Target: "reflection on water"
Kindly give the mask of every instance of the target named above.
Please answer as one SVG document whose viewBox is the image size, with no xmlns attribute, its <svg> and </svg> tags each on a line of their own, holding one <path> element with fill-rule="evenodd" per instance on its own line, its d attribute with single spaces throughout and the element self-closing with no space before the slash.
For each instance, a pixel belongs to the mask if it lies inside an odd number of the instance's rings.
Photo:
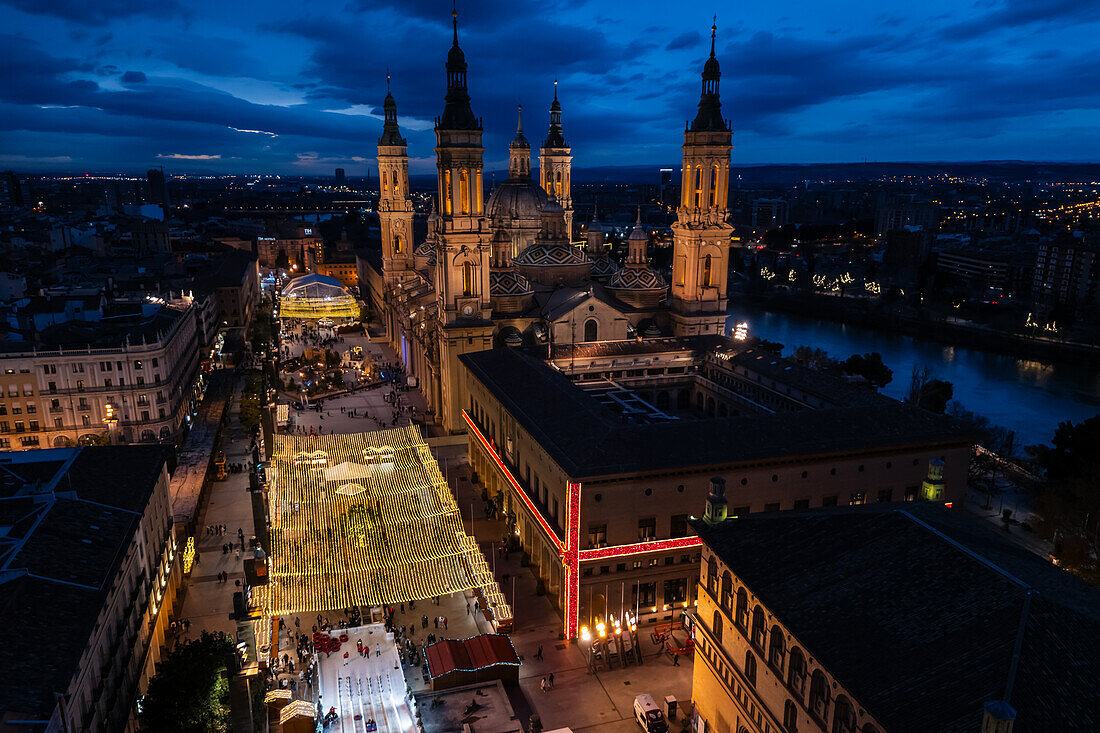
<svg viewBox="0 0 1100 733">
<path fill-rule="evenodd" d="M 1058 424 L 1066 420 L 1077 422 L 1100 413 L 1100 373 L 1088 366 L 1044 363 L 933 342 L 902 335 L 800 316 L 769 311 L 738 303 L 730 305 L 727 329 L 739 321 L 748 321 L 750 335 L 784 344 L 784 354 L 790 356 L 799 345 L 820 348 L 842 360 L 855 353 L 880 352 L 885 362 L 893 371 L 893 381 L 881 391 L 897 399 L 904 398 L 913 368 L 928 367 L 936 378 L 950 381 L 954 386 L 954 398 L 964 406 L 1018 433 L 1018 443 L 1025 445 L 1049 441 Z"/>
</svg>

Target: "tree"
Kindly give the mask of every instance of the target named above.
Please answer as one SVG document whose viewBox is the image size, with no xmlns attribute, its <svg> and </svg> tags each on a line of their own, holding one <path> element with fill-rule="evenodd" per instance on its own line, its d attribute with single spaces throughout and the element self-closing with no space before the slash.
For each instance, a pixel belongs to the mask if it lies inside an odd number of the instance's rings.
<svg viewBox="0 0 1100 733">
<path fill-rule="evenodd" d="M 226 669 L 227 663 L 235 652 L 232 640 L 225 634 L 204 632 L 199 639 L 179 644 L 159 665 L 157 674 L 150 680 L 149 687 L 142 704 L 139 719 L 143 730 L 161 733 L 226 733 L 229 729 L 229 686 Z"/>
<path fill-rule="evenodd" d="M 876 351 L 862 355 L 853 355 L 843 363 L 845 373 L 861 376 L 877 388 L 881 388 L 892 382 L 892 370 L 884 364 L 881 354 Z"/>
<path fill-rule="evenodd" d="M 750 340 L 750 345 L 755 348 L 772 353 L 778 356 L 781 355 L 784 345 L 781 343 L 768 341 L 757 337 L 755 337 Z"/>
<path fill-rule="evenodd" d="M 290 269 L 290 264 L 289 259 L 285 250 L 280 249 L 276 258 L 275 265 L 277 269 L 288 270 Z"/>
<path fill-rule="evenodd" d="M 1077 424 L 1066 421 L 1060 424 L 1054 434 L 1051 446 L 1039 446 L 1034 449 L 1037 461 L 1045 471 L 1047 482 L 1038 499 L 1037 507 L 1044 520 L 1045 534 L 1056 539 L 1060 536 L 1062 546 L 1072 545 L 1072 537 L 1082 540 L 1092 549 L 1087 561 L 1079 561 L 1075 569 L 1084 570 L 1082 563 L 1095 567 L 1095 559 L 1100 553 L 1100 439 L 1100 414 Z"/>
<path fill-rule="evenodd" d="M 796 348 L 794 354 L 795 361 L 803 365 L 823 372 L 834 371 L 839 366 L 839 362 L 832 358 L 827 352 L 820 348 L 807 346 L 803 345 Z"/>
<path fill-rule="evenodd" d="M 953 384 L 948 381 L 932 378 L 930 370 L 926 367 L 922 368 L 914 367 L 911 376 L 910 385 L 906 395 L 905 402 L 938 414 L 944 414 L 948 404 L 953 396 Z"/>
<path fill-rule="evenodd" d="M 239 418 L 242 425 L 250 432 L 254 431 L 260 422 L 263 386 L 262 377 L 257 373 L 252 373 L 247 379 L 241 396 Z"/>
</svg>

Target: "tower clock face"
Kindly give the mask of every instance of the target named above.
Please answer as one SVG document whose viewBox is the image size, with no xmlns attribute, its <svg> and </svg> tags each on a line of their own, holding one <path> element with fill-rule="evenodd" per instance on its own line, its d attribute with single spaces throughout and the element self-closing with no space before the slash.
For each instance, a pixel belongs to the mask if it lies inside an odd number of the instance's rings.
<svg viewBox="0 0 1100 733">
<path fill-rule="evenodd" d="M 473 312 L 473 307 L 469 305 L 463 306 L 462 313 L 466 316 L 470 316 Z"/>
</svg>

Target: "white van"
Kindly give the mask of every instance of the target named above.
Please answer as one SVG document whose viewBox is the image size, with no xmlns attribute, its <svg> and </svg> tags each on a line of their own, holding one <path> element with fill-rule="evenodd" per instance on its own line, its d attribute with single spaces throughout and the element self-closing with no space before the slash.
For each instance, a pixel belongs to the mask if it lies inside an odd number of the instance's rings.
<svg viewBox="0 0 1100 733">
<path fill-rule="evenodd" d="M 664 714 L 649 694 L 637 695 L 634 701 L 634 712 L 636 721 L 645 733 L 666 733 L 668 729 Z"/>
</svg>

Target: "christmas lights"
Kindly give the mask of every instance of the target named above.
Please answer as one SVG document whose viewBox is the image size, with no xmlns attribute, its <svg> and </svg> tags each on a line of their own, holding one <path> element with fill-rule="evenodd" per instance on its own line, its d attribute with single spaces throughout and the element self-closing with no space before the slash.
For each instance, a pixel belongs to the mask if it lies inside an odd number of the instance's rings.
<svg viewBox="0 0 1100 733">
<path fill-rule="evenodd" d="M 581 550 L 579 554 L 582 562 L 623 556 L 643 554 L 653 552 L 699 546 L 703 543 L 699 537 L 685 537 L 665 540 L 657 540 L 618 546 Z"/>
<path fill-rule="evenodd" d="M 564 632 L 566 640 L 576 637 L 579 618 L 579 584 L 580 576 L 579 565 L 580 553 L 579 540 L 581 483 L 569 482 L 567 486 L 567 526 L 566 549 L 564 557 L 565 565 L 566 600 L 564 618 L 565 627 Z"/>
</svg>

